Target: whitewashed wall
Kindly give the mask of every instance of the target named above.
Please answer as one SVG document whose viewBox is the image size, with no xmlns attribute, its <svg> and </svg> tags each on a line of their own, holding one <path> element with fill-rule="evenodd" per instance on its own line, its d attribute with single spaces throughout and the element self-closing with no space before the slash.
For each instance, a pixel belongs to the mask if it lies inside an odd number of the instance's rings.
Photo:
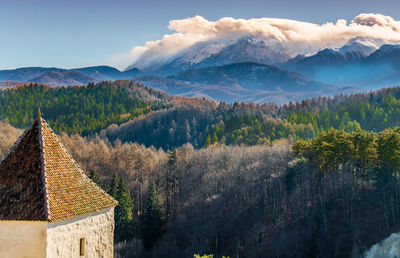
<svg viewBox="0 0 400 258">
<path fill-rule="evenodd" d="M 19 257 L 30 258 L 45 257 L 46 253 L 46 230 L 47 222 L 16 221 L 0 221 L 0 258 L 12 258 Z"/>
<path fill-rule="evenodd" d="M 49 223 L 47 226 L 47 241 L 46 256 L 51 258 L 60 257 L 85 257 L 92 258 L 103 257 L 107 258 L 113 256 L 114 220 L 114 208 L 99 212 L 99 213 L 87 215 L 73 219 L 54 223 Z M 80 256 L 80 238 L 85 238 L 85 256 Z"/>
</svg>

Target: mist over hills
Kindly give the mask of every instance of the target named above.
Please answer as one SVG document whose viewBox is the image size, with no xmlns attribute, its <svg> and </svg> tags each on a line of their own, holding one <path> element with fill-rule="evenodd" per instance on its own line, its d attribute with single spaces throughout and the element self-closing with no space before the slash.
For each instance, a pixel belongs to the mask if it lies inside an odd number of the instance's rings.
<svg viewBox="0 0 400 258">
<path fill-rule="evenodd" d="M 276 67 L 262 64 L 246 62 L 247 63 L 236 63 L 227 65 L 188 70 L 179 74 L 165 78 L 158 76 L 142 76 L 134 78 L 135 81 L 143 84 L 166 92 L 173 95 L 189 97 L 206 98 L 230 103 L 243 101 L 259 103 L 272 102 L 281 104 L 298 101 L 310 97 L 317 97 L 323 95 L 327 95 L 331 96 L 341 93 L 353 93 L 361 91 L 352 87 L 343 88 L 330 85 L 311 80 L 299 74 L 282 70 Z"/>
<path fill-rule="evenodd" d="M 315 91 L 299 91 L 289 92 L 281 90 L 261 90 L 247 89 L 238 84 L 229 86 L 223 85 L 201 84 L 187 82 L 170 78 L 165 78 L 157 76 L 142 76 L 135 78 L 135 81 L 145 85 L 168 93 L 172 95 L 185 97 L 198 98 L 203 98 L 230 103 L 237 102 L 252 102 L 260 104 L 265 103 L 270 103 L 283 104 L 302 100 L 308 98 L 323 96 L 333 96 L 341 93 L 345 94 L 350 93 L 360 92 L 361 90 L 355 88 L 347 87 L 339 88 L 341 87 L 328 86 Z"/>
<path fill-rule="evenodd" d="M 297 72 L 311 79 L 340 86 L 352 86 L 367 89 L 374 89 L 398 84 L 400 80 L 398 64 L 400 56 L 399 45 L 384 45 L 368 56 L 352 56 L 350 59 L 338 51 L 330 49 L 326 49 L 313 56 L 301 58 L 300 56 L 279 66 L 283 69 Z"/>
<path fill-rule="evenodd" d="M 203 84 L 227 86 L 230 85 L 239 85 L 244 88 L 251 90 L 262 90 L 277 91 L 281 90 L 289 92 L 304 91 L 317 91 L 327 86 L 322 83 L 315 82 L 293 72 L 288 72 L 272 66 L 248 62 L 243 63 L 237 63 L 220 66 L 189 70 L 168 78 L 171 78 L 192 83 Z"/>
<path fill-rule="evenodd" d="M 321 95 L 327 95 L 332 96 L 339 93 L 352 93 L 360 91 L 352 87 L 342 88 L 314 81 L 294 72 L 285 71 L 273 66 L 247 62 L 190 70 L 166 78 L 152 75 L 146 75 L 136 67 L 123 72 L 111 67 L 91 67 L 67 70 L 54 68 L 33 68 L 33 72 L 29 72 L 29 68 L 18 69 L 10 71 L 2 71 L 5 76 L 0 79 L 6 85 L 15 85 L 9 82 L 11 78 L 17 78 L 21 81 L 64 86 L 79 85 L 106 80 L 129 79 L 166 92 L 173 95 L 189 97 L 205 98 L 217 101 L 232 102 L 253 102 L 257 103 L 272 102 L 283 104 L 292 101 L 299 101 L 308 97 L 317 97 Z"/>
</svg>

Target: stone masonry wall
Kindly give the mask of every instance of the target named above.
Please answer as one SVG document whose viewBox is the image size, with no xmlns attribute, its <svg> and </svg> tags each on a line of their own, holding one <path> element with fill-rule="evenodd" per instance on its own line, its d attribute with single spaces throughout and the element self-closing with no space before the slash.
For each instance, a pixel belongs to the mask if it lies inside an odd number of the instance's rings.
<svg viewBox="0 0 400 258">
<path fill-rule="evenodd" d="M 53 223 L 49 223 L 47 227 L 47 240 L 46 257 L 50 258 L 61 257 L 70 258 L 68 257 L 84 257 L 90 258 L 105 257 L 103 258 L 113 257 L 114 220 L 114 208 L 99 212 L 99 213 L 87 215 L 65 221 Z M 80 256 L 80 239 L 85 238 L 85 254 Z"/>
</svg>

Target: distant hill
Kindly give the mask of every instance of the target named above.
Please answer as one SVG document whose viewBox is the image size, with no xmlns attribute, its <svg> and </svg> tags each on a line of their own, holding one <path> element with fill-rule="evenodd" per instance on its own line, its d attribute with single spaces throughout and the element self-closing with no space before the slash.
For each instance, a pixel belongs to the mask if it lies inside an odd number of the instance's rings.
<svg viewBox="0 0 400 258">
<path fill-rule="evenodd" d="M 71 69 L 71 71 L 74 71 L 79 72 L 88 76 L 90 76 L 99 80 L 111 80 L 117 78 L 120 73 L 122 72 L 115 68 L 108 66 L 94 66 L 92 67 L 88 67 Z"/>
<path fill-rule="evenodd" d="M 121 71 L 115 68 L 108 66 L 92 66 L 94 67 L 89 67 L 70 69 L 36 67 L 21 68 L 10 70 L 0 70 L 0 81 L 11 81 L 30 82 L 45 83 L 43 84 L 66 86 L 81 84 L 86 84 L 89 82 L 95 82 L 107 80 L 130 79 L 143 74 L 139 69 L 133 68 L 126 71 Z"/>
<path fill-rule="evenodd" d="M 55 86 L 60 85 L 70 86 L 75 85 L 81 85 L 86 84 L 90 82 L 96 82 L 97 80 L 96 78 L 88 76 L 82 73 L 75 71 L 63 71 L 59 72 L 55 71 L 48 71 L 28 81 L 29 82 L 39 83 L 43 84 L 47 84 Z"/>
<path fill-rule="evenodd" d="M 121 71 L 115 68 L 108 66 L 91 66 L 93 67 L 89 67 L 81 68 L 71 69 L 72 71 L 76 71 L 95 78 L 98 80 L 108 80 L 127 79 L 131 79 L 136 76 L 142 75 L 144 73 L 137 68 L 133 68 L 126 71 Z"/>
<path fill-rule="evenodd" d="M 0 70 L 0 81 L 28 81 L 33 79 L 47 72 L 53 71 L 58 72 L 62 72 L 67 70 L 65 69 L 55 68 L 33 67 L 24 67 L 26 68 L 21 68 L 10 70 Z"/>
</svg>

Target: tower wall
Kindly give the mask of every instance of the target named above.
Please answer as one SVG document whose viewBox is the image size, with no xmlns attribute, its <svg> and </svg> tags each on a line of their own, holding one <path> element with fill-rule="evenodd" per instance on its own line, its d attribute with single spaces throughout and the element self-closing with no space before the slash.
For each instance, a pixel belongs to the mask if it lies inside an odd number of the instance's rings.
<svg viewBox="0 0 400 258">
<path fill-rule="evenodd" d="M 30 258 L 45 257 L 46 251 L 46 230 L 47 222 L 25 221 L 0 221 L 0 258 L 12 258 L 19 257 Z"/>
<path fill-rule="evenodd" d="M 68 220 L 52 223 L 48 223 L 47 228 L 47 240 L 46 257 L 52 257 L 50 258 L 61 257 L 113 257 L 114 219 L 114 207 L 100 212 L 83 216 Z M 84 255 L 80 255 L 80 245 L 81 239 L 84 239 Z"/>
</svg>

